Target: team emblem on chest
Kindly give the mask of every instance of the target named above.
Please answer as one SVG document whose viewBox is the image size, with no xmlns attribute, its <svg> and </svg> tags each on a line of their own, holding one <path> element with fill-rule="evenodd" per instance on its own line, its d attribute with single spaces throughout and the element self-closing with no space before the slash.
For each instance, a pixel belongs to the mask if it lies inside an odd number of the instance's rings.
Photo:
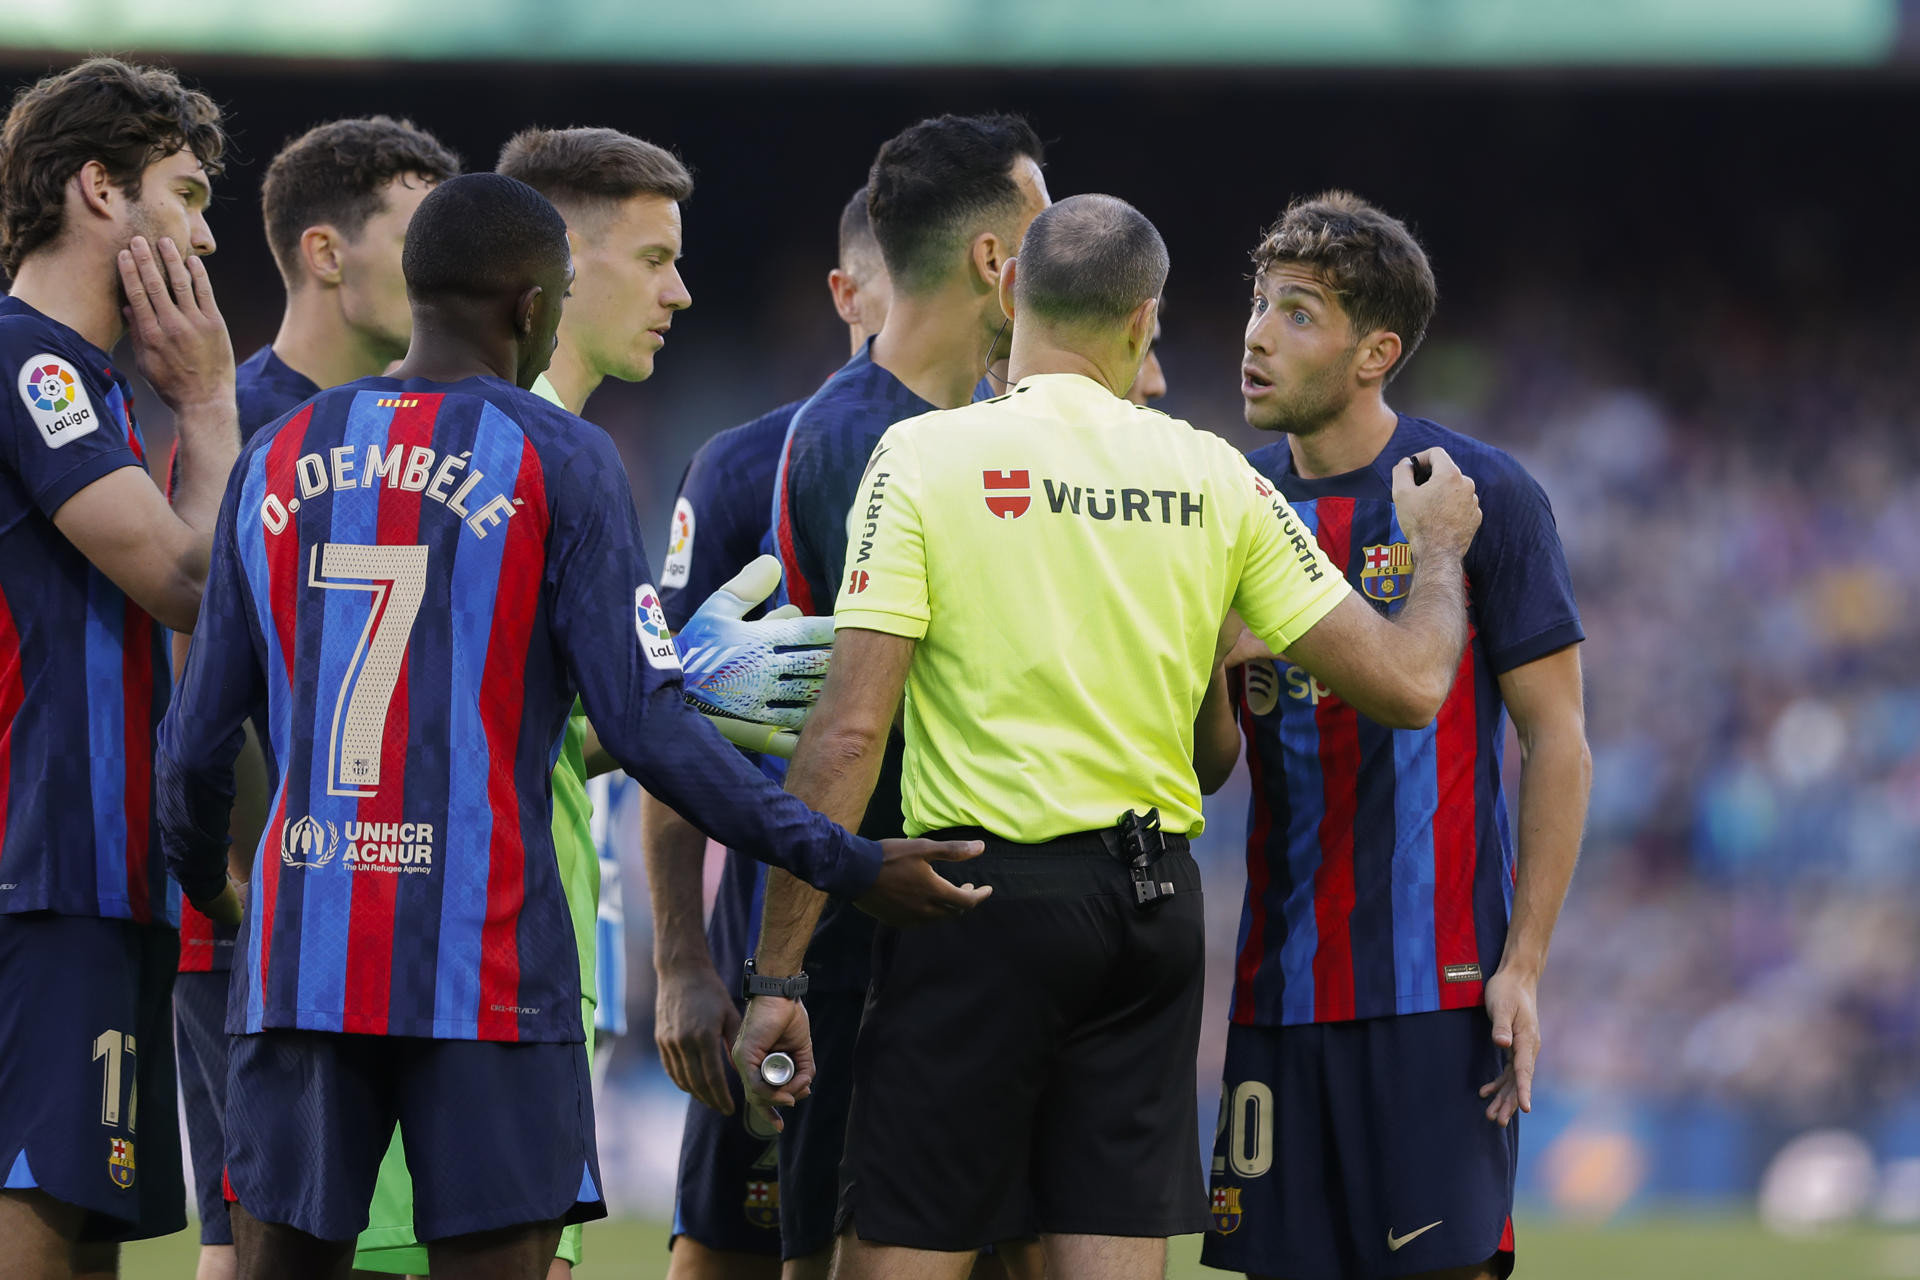
<svg viewBox="0 0 1920 1280">
<path fill-rule="evenodd" d="M 1384 602 L 1394 602 L 1404 598 L 1410 587 L 1412 564 L 1410 545 L 1404 541 L 1387 544 L 1367 546 L 1364 550 L 1361 568 L 1361 588 L 1369 598 Z"/>
</svg>

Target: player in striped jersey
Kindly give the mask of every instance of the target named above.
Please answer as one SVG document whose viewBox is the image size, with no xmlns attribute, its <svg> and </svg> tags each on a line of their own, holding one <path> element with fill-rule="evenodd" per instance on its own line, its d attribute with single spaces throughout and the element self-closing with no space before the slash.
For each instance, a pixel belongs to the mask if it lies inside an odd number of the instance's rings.
<svg viewBox="0 0 1920 1280">
<path fill-rule="evenodd" d="M 0 135 L 0 264 L 12 278 L 12 295 L 0 301 L 0 356 L 7 380 L 0 429 L 0 989 L 0 1232 L 10 1276 L 112 1275 L 119 1241 L 170 1233 L 185 1225 L 169 1001 L 178 959 L 178 900 L 159 857 L 151 789 L 154 731 L 169 697 L 166 628 L 192 629 L 201 599 L 219 494 L 237 450 L 231 347 L 200 259 L 216 247 L 205 214 L 225 143 L 217 106 L 166 71 L 97 58 L 47 78 L 17 94 Z M 128 383 L 106 354 L 129 329 L 141 373 L 174 411 L 181 447 L 180 482 L 171 509 L 150 475 Z"/>
<path fill-rule="evenodd" d="M 674 315 L 692 302 L 674 264 L 679 248 L 679 203 L 692 195 L 692 180 L 683 164 L 660 147 L 608 128 L 526 129 L 504 145 L 495 170 L 535 187 L 567 218 L 579 276 L 560 329 L 552 366 L 535 381 L 534 393 L 576 414 L 605 378 L 642 382 L 653 372 L 653 358 Z M 584 1024 L 591 1059 L 604 1012 L 598 1001 L 602 931 L 613 927 L 604 917 L 616 908 L 602 897 L 603 862 L 596 847 L 588 779 L 614 768 L 577 703 L 551 774 L 554 841 L 580 958 Z M 358 1270 L 417 1275 L 427 1270 L 427 1253 L 415 1236 L 412 1189 L 404 1152 L 397 1138 L 384 1159 L 368 1221 L 355 1253 Z M 551 1275 L 562 1280 L 583 1257 L 582 1230 L 575 1224 L 563 1232 Z"/>
<path fill-rule="evenodd" d="M 902 841 L 884 848 L 844 832 L 766 784 L 683 702 L 679 666 L 651 585 L 623 468 L 607 435 L 526 391 L 551 356 L 571 267 L 562 217 L 530 186 L 480 173 L 442 183 L 416 211 L 403 256 L 415 331 L 397 375 L 337 387 L 260 433 L 243 454 L 223 503 L 201 629 L 162 734 L 157 783 L 168 862 L 185 892 L 218 920 L 239 914 L 222 869 L 233 754 L 246 712 L 264 695 L 280 778 L 253 879 L 231 1010 L 228 1170 L 243 1275 L 332 1275 L 361 1228 L 386 1135 L 400 1122 L 415 1183 L 415 1223 L 436 1272 L 544 1276 L 564 1223 L 601 1216 L 575 936 L 552 843 L 548 777 L 577 688 L 615 759 L 714 832 L 889 913 L 926 919 L 964 901 L 923 859 L 977 848 Z"/>
<path fill-rule="evenodd" d="M 774 1130 L 742 1100 L 738 1080 L 728 1065 L 728 1049 L 744 1003 L 737 986 L 763 893 L 761 863 L 729 849 L 709 925 L 702 938 L 702 858 L 707 836 L 669 808 L 648 796 L 642 801 L 643 843 L 652 908 L 657 982 L 655 1038 L 670 1078 L 690 1095 L 676 1190 L 669 1280 L 751 1280 L 780 1274 L 780 1186 Z M 671 629 L 684 628 L 695 607 L 758 555 L 766 532 L 779 454 L 792 416 L 804 401 L 795 401 L 715 436 L 697 450 L 680 482 L 662 577 L 662 603 Z M 865 186 L 841 210 L 837 264 L 828 277 L 829 290 L 856 354 L 884 322 L 892 289 L 867 217 Z M 784 776 L 784 759 L 762 755 L 758 761 L 771 778 Z M 777 754 L 791 754 L 789 733 Z"/>
<path fill-rule="evenodd" d="M 1242 389 L 1250 425 L 1290 433 L 1249 459 L 1293 506 L 1324 557 L 1384 614 L 1400 612 L 1415 556 L 1392 501 L 1391 471 L 1398 459 L 1442 446 L 1478 486 L 1485 518 L 1465 559 L 1472 633 L 1450 689 L 1418 728 L 1392 728 L 1365 715 L 1289 659 L 1260 652 L 1244 666 L 1239 714 L 1248 744 L 1253 803 L 1223 1102 L 1212 1168 L 1213 1229 L 1202 1256 L 1209 1265 L 1270 1277 L 1503 1277 L 1513 1269 L 1511 1211 L 1517 1149 L 1516 1112 L 1529 1109 L 1539 1034 L 1534 991 L 1577 854 L 1589 782 L 1577 644 L 1583 638 L 1553 517 L 1542 489 L 1505 452 L 1387 407 L 1383 389 L 1416 349 L 1434 308 L 1435 284 L 1422 249 L 1402 224 L 1348 193 L 1332 192 L 1291 206 L 1258 247 Z M 1523 748 L 1517 849 L 1501 788 L 1501 742 L 1510 713 Z"/>
<path fill-rule="evenodd" d="M 289 141 L 270 163 L 261 194 L 267 236 L 288 296 L 277 337 L 239 365 L 236 390 L 241 441 L 328 386 L 381 372 L 405 352 L 410 323 L 399 259 L 405 230 L 414 210 L 432 185 L 458 172 L 458 159 L 432 136 L 406 122 L 376 117 L 324 123 Z M 180 974 L 174 990 L 175 1036 L 180 1056 L 180 1083 L 200 1221 L 198 1280 L 225 1280 L 236 1266 L 221 1174 L 224 1157 L 223 1121 L 227 1071 L 226 997 L 236 930 L 216 925 L 189 904 L 182 904 Z M 264 722 L 255 720 L 237 767 L 231 862 L 235 876 L 245 879 L 266 818 Z"/>
</svg>

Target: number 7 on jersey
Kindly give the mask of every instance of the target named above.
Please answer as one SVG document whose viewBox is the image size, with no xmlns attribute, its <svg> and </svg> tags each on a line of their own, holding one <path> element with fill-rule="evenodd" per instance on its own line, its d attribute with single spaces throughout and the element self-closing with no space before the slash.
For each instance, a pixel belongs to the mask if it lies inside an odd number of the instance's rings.
<svg viewBox="0 0 1920 1280">
<path fill-rule="evenodd" d="M 425 589 L 429 548 L 424 545 L 367 545 L 328 543 L 313 546 L 308 584 L 316 588 L 366 592 L 372 596 L 368 617 L 339 688 L 329 743 L 328 794 L 363 797 L 377 794 L 380 782 L 382 745 L 392 697 Z"/>
</svg>

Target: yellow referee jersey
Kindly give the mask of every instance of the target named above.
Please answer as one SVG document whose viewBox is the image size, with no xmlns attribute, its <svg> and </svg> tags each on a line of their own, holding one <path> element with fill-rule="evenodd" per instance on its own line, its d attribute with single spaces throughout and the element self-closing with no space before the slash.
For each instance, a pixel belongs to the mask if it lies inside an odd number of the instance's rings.
<svg viewBox="0 0 1920 1280">
<path fill-rule="evenodd" d="M 907 832 L 978 826 L 1010 842 L 1032 843 L 1113 825 L 1124 811 L 1159 807 L 1168 832 L 1195 834 L 1202 826 L 1198 781 L 1192 767 L 1193 723 L 1210 677 L 1220 623 L 1230 606 L 1278 653 L 1327 614 L 1351 589 L 1323 559 L 1284 499 L 1226 441 L 1152 409 L 1135 406 L 1078 374 L 1031 375 L 1007 396 L 899 422 L 878 443 L 849 516 L 847 566 L 836 603 L 836 624 L 918 639 L 906 689 L 903 799 Z"/>
</svg>

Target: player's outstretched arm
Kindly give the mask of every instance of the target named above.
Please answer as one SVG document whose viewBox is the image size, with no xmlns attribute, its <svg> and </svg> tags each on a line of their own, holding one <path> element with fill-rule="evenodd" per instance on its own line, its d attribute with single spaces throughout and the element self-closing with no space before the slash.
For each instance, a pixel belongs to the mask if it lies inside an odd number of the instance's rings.
<svg viewBox="0 0 1920 1280">
<path fill-rule="evenodd" d="M 656 976 L 655 1041 L 669 1076 L 680 1089 L 722 1114 L 733 1114 L 733 1098 L 725 1076 L 729 1047 L 740 1021 L 729 983 L 717 972 L 704 934 L 702 881 L 707 835 L 644 790 L 641 799 L 641 840 L 653 921 L 653 959 Z"/>
<path fill-rule="evenodd" d="M 1286 645 L 1287 656 L 1370 719 L 1393 728 L 1420 728 L 1432 722 L 1451 689 L 1467 638 L 1466 592 L 1463 559 L 1481 520 L 1474 482 L 1462 473 L 1443 449 L 1435 448 L 1416 459 L 1428 477 L 1416 483 L 1414 459 L 1403 460 L 1394 470 L 1394 501 L 1414 558 L 1413 584 L 1397 618 L 1388 621 L 1352 592 L 1303 634 Z"/>
<path fill-rule="evenodd" d="M 605 749 L 642 786 L 711 836 L 749 856 L 791 871 L 819 889 L 858 897 L 874 889 L 890 850 L 846 831 L 771 784 L 684 701 L 679 660 L 654 593 L 623 467 L 609 437 L 591 432 L 557 474 L 549 491 L 553 521 L 548 550 L 554 634 Z M 893 841 L 924 857 L 928 847 L 964 852 L 968 845 Z M 610 587 L 613 583 L 634 583 L 631 596 Z"/>
<path fill-rule="evenodd" d="M 1531 1111 L 1531 1088 L 1541 1043 L 1536 994 L 1551 938 L 1577 862 L 1591 785 L 1592 765 L 1586 736 L 1579 650 L 1576 644 L 1510 670 L 1497 677 L 1502 697 L 1514 722 L 1521 751 L 1517 838 L 1517 868 L 1512 919 L 1500 965 L 1485 985 L 1484 996 L 1496 1043 L 1507 1051 L 1504 1073 L 1481 1089 L 1481 1096 L 1489 1098 L 1487 1117 L 1504 1127 L 1518 1111 Z"/>
<path fill-rule="evenodd" d="M 174 412 L 181 453 L 171 507 L 149 475 L 133 467 L 110 472 L 74 494 L 53 515 L 56 526 L 99 569 L 156 620 L 177 631 L 193 631 L 208 570 L 211 542 L 222 495 L 239 449 L 233 355 L 224 322 L 216 306 L 204 264 L 196 257 L 184 259 L 169 238 L 153 247 L 141 236 L 117 259 L 139 369 Z"/>
</svg>

